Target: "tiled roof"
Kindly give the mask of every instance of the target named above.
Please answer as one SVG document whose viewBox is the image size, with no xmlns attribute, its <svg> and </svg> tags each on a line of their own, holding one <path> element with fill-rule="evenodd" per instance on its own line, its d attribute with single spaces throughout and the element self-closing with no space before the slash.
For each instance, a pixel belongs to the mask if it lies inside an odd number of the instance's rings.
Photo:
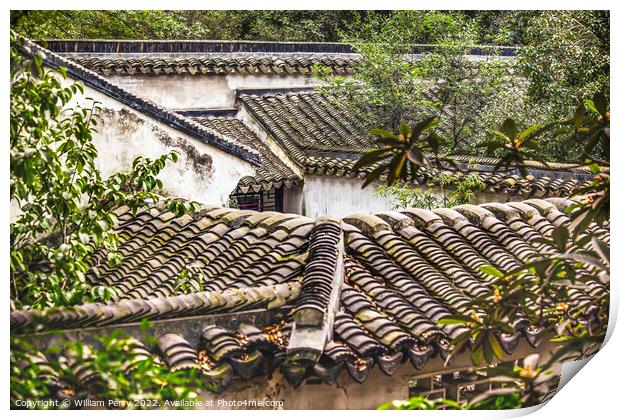
<svg viewBox="0 0 620 420">
<path fill-rule="evenodd" d="M 264 72 L 287 73 L 306 72 L 318 62 L 339 73 L 349 73 L 357 57 L 346 44 L 195 41 L 152 41 L 56 40 L 51 40 L 50 47 L 101 73 L 157 73 Z M 325 97 L 315 91 L 252 95 L 240 94 L 240 102 L 273 137 L 295 162 L 303 166 L 307 174 L 361 176 L 365 174 L 351 172 L 351 167 L 363 152 L 374 145 L 371 137 L 356 128 L 363 126 L 357 117 L 332 105 Z M 130 104 L 139 99 L 141 107 L 153 112 L 171 125 L 186 129 L 227 150 L 232 149 L 254 162 L 258 152 L 267 160 L 261 164 L 257 176 L 241 179 L 237 191 L 244 192 L 259 191 L 284 184 L 290 186 L 299 181 L 276 156 L 261 147 L 256 135 L 240 122 L 218 123 L 219 130 L 201 133 L 205 126 L 212 129 L 216 122 L 201 124 L 197 130 L 195 121 L 165 110 L 126 92 L 106 81 L 106 91 L 117 92 L 120 99 Z M 490 192 L 503 192 L 524 197 L 568 196 L 592 177 L 586 169 L 564 164 L 550 164 L 549 169 L 534 161 L 529 164 L 532 175 L 523 179 L 516 171 L 491 173 L 495 159 L 461 157 L 462 171 L 471 170 L 474 162 L 478 167 L 477 171 Z M 421 173 L 413 183 L 424 184 L 435 176 L 437 169 L 430 169 Z M 72 65 L 88 76 L 81 78 L 88 83 L 96 74 L 77 65 Z M 482 54 L 489 52 L 481 49 L 471 53 Z M 67 63 L 72 61 L 56 56 Z M 423 49 L 433 46 L 416 46 Z M 514 53 L 505 51 L 506 56 Z M 237 145 L 245 148 L 239 151 Z"/>
<path fill-rule="evenodd" d="M 187 75 L 206 74 L 224 74 L 231 73 L 254 74 L 258 73 L 271 74 L 310 74 L 316 66 L 324 67 L 336 74 L 344 75 L 352 73 L 357 58 L 353 55 L 345 56 L 330 54 L 285 55 L 270 55 L 249 53 L 251 54 L 212 54 L 195 57 L 186 57 L 182 58 L 172 57 L 109 58 L 89 57 L 76 57 L 75 61 L 85 67 L 104 75 L 116 74 L 123 75 L 136 75 L 183 74 Z"/>
<path fill-rule="evenodd" d="M 36 50 L 43 54 L 45 66 L 55 69 L 63 67 L 67 70 L 67 75 L 75 80 L 81 81 L 86 85 L 142 113 L 154 118 L 163 123 L 188 134 L 204 142 L 249 162 L 256 164 L 260 164 L 260 157 L 255 151 L 236 141 L 218 134 L 191 120 L 177 113 L 168 110 L 148 100 L 142 98 L 109 81 L 98 74 L 60 55 L 46 49 L 31 41 L 26 41 L 25 46 L 22 50 L 25 54 L 32 55 Z"/>
<path fill-rule="evenodd" d="M 248 193 L 249 191 L 258 192 L 262 190 L 267 191 L 274 187 L 278 188 L 283 185 L 288 188 L 300 182 L 299 177 L 260 140 L 256 134 L 239 119 L 232 117 L 194 117 L 193 119 L 212 130 L 247 146 L 260 153 L 261 157 L 261 164 L 257 171 L 256 176 L 250 176 L 242 178 L 239 182 L 236 192 Z"/>
<path fill-rule="evenodd" d="M 252 41 L 182 41 L 168 40 L 162 41 L 124 40 L 49 40 L 45 43 L 51 50 L 71 57 L 84 66 L 105 75 L 116 74 L 132 75 L 137 74 L 193 74 L 245 73 L 308 74 L 316 64 L 338 74 L 351 74 L 359 56 L 350 45 L 342 43 L 270 42 Z M 481 46 L 472 48 L 469 54 L 473 57 L 497 56 L 508 57 L 516 55 L 516 49 L 512 47 Z M 412 56 L 435 49 L 435 45 L 412 45 L 411 50 Z"/>
<path fill-rule="evenodd" d="M 11 312 L 11 331 L 24 334 L 34 327 L 39 337 L 51 328 L 78 332 L 82 338 L 106 328 L 122 327 L 139 341 L 143 340 L 135 324 L 147 317 L 158 331 L 156 347 L 141 343 L 136 351 L 143 357 L 156 355 L 174 370 L 197 367 L 207 379 L 223 387 L 233 379 L 267 375 L 277 368 L 294 387 L 308 377 L 332 384 L 345 371 L 355 380 L 363 383 L 374 365 L 391 375 L 405 360 L 421 370 L 431 358 L 447 356 L 447 342 L 466 327 L 459 325 L 438 326 L 435 321 L 448 314 L 465 314 L 472 300 L 492 290 L 492 278 L 479 269 L 486 264 L 508 271 L 530 259 L 558 251 L 536 238 L 550 237 L 554 227 L 568 222 L 568 218 L 549 200 L 536 199 L 506 204 L 465 205 L 449 209 L 419 210 L 352 215 L 341 220 L 325 218 L 313 219 L 297 215 L 206 207 L 194 214 L 177 217 L 160 206 L 141 210 L 134 217 L 126 206 L 117 210 L 122 265 L 108 269 L 103 250 L 95 256 L 89 280 L 117 287 L 121 297 L 117 302 L 89 304 L 45 313 L 27 310 Z M 584 317 L 593 315 L 598 295 L 606 290 L 604 285 L 588 280 L 585 289 L 569 293 L 569 310 Z M 505 350 L 510 354 L 522 339 L 535 346 L 542 331 L 521 319 L 514 320 L 517 333 L 498 337 Z M 176 296 L 175 285 L 179 273 L 189 265 L 202 273 L 203 291 Z M 319 350 L 303 344 L 297 334 L 301 331 L 324 332 Z M 594 226 L 591 231 L 609 244 L 609 229 Z M 62 382 L 50 372 L 48 381 Z"/>
<path fill-rule="evenodd" d="M 321 94 L 313 91 L 276 94 L 259 95 L 240 95 L 240 100 L 243 105 L 274 137 L 291 154 L 292 158 L 301 163 L 306 159 L 305 150 L 313 150 L 350 153 L 360 153 L 375 145 L 369 135 L 362 133 L 358 127 L 364 126 L 359 118 L 342 109 L 336 107 Z"/>
<path fill-rule="evenodd" d="M 357 118 L 346 111 L 336 107 L 317 91 L 258 95 L 240 95 L 240 102 L 289 154 L 296 161 L 303 165 L 307 174 L 349 176 L 363 176 L 368 170 L 360 172 L 351 169 L 363 152 L 375 146 L 373 138 L 358 128 L 364 126 Z M 486 185 L 486 191 L 514 194 L 526 197 L 567 196 L 591 179 L 592 175 L 587 167 L 577 167 L 569 164 L 549 163 L 547 167 L 538 162 L 525 162 L 531 174 L 524 178 L 519 175 L 518 170 L 493 172 L 493 167 L 499 161 L 493 158 L 458 156 L 454 158 L 459 164 L 459 172 L 451 169 L 447 172 L 458 177 L 462 176 L 468 171 L 475 171 Z M 417 176 L 413 183 L 423 185 L 434 179 L 441 170 L 433 168 L 428 168 Z"/>
</svg>

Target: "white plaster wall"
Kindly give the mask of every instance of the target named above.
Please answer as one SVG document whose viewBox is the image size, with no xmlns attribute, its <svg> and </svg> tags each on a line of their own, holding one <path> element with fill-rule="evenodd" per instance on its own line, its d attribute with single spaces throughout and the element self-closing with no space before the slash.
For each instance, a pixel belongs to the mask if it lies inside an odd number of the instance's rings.
<svg viewBox="0 0 620 420">
<path fill-rule="evenodd" d="M 158 177 L 163 181 L 163 194 L 194 200 L 206 204 L 225 205 L 229 195 L 243 176 L 255 175 L 256 167 L 248 162 L 205 143 L 198 139 L 166 125 L 157 120 L 139 112 L 89 87 L 85 87 L 85 94 L 68 106 L 78 102 L 89 106 L 88 97 L 100 102 L 101 111 L 98 118 L 97 132 L 93 134 L 93 141 L 98 151 L 97 164 L 103 176 L 107 177 L 117 172 L 129 170 L 134 159 L 139 156 L 156 158 L 175 149 L 179 154 L 179 160 L 175 163 L 169 161 Z"/>
<path fill-rule="evenodd" d="M 361 190 L 363 179 L 329 176 L 306 176 L 304 180 L 301 208 L 302 214 L 312 218 L 326 215 L 341 218 L 356 213 L 371 213 L 388 210 L 395 210 L 396 208 L 393 204 L 393 199 L 389 197 L 378 197 L 374 196 L 376 184 L 372 184 Z M 479 204 L 493 202 L 521 201 L 523 197 L 519 196 L 509 196 L 505 194 L 487 193 L 478 192 L 471 204 Z M 437 199 L 443 197 L 441 191 L 436 190 Z M 296 212 L 291 207 L 290 212 Z"/>
<path fill-rule="evenodd" d="M 229 108 L 234 105 L 235 97 L 234 93 L 228 86 L 225 76 L 209 76 L 205 77 L 186 75 L 149 76 L 144 75 L 134 76 L 120 76 L 116 75 L 107 77 L 112 82 L 130 91 L 169 109 L 216 108 Z"/>
<path fill-rule="evenodd" d="M 375 188 L 371 185 L 362 190 L 363 179 L 329 176 L 306 176 L 304 182 L 302 204 L 303 214 L 309 217 L 329 216 L 341 218 L 354 213 L 369 213 L 393 209 L 389 198 L 376 197 L 373 195 Z"/>
<path fill-rule="evenodd" d="M 252 75 L 236 73 L 231 74 L 185 75 L 114 75 L 106 77 L 112 82 L 123 87 L 132 92 L 157 103 L 166 108 L 180 110 L 194 109 L 233 108 L 235 104 L 235 89 L 256 89 L 295 88 L 316 86 L 319 82 L 310 76 L 295 74 L 291 75 L 265 74 Z"/>
</svg>

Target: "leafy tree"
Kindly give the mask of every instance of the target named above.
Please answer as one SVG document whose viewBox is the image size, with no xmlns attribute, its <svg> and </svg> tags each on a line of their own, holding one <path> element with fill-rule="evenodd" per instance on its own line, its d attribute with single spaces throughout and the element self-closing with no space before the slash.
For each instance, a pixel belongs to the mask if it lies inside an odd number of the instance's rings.
<svg viewBox="0 0 620 420">
<path fill-rule="evenodd" d="M 340 32 L 349 31 L 358 17 L 364 22 L 369 16 L 391 16 L 394 11 L 304 10 L 150 10 L 143 11 L 122 10 L 12 10 L 11 15 L 11 28 L 34 39 L 55 38 L 147 39 L 223 39 L 313 42 L 341 42 Z M 481 44 L 514 45 L 520 41 L 519 33 L 514 30 L 510 12 L 500 11 L 467 11 L 458 13 L 476 21 L 481 30 Z"/>
<path fill-rule="evenodd" d="M 62 68 L 57 72 L 43 68 L 43 58 L 36 52 L 29 52 L 24 39 L 11 33 L 10 196 L 14 214 L 10 227 L 11 253 L 11 307 L 44 307 L 74 304 L 89 301 L 116 299 L 116 292 L 113 287 L 89 283 L 86 278 L 97 249 L 103 249 L 108 263 L 112 266 L 120 264 L 120 254 L 114 252 L 119 240 L 113 228 L 116 220 L 112 210 L 122 204 L 128 204 L 134 210 L 148 201 L 160 200 L 155 191 L 163 185 L 157 176 L 168 161 L 177 161 L 177 154 L 173 152 L 155 159 L 137 158 L 129 170 L 103 179 L 95 165 L 97 151 L 92 141 L 92 133 L 97 122 L 97 103 L 93 102 L 87 107 L 77 106 L 70 108 L 68 104 L 74 96 L 82 93 L 82 86 L 64 79 L 66 73 Z M 192 203 L 169 199 L 165 204 L 177 213 L 191 210 L 196 206 Z"/>
<path fill-rule="evenodd" d="M 551 117 L 557 119 L 562 117 L 567 106 L 575 107 L 598 92 L 609 92 L 609 48 L 610 44 L 609 19 L 609 11 L 587 11 L 524 11 L 515 15 L 515 24 L 523 39 L 523 45 L 519 50 L 519 66 L 529 81 L 528 94 L 533 101 L 551 102 L 553 111 Z"/>
<path fill-rule="evenodd" d="M 186 39 L 209 38 L 210 28 L 200 24 L 196 21 L 194 12 L 147 10 L 126 10 L 122 11 L 106 10 L 28 10 L 26 11 L 11 11 L 11 25 L 12 29 L 32 39 L 61 38 L 142 39 L 166 39 L 173 38 Z"/>
<path fill-rule="evenodd" d="M 609 62 L 610 53 L 609 22 L 609 11 L 567 10 L 558 11 L 524 11 L 510 12 L 502 17 L 502 23 L 518 39 L 519 51 L 516 60 L 515 67 L 527 82 L 521 95 L 506 98 L 506 102 L 499 105 L 500 115 L 504 118 L 509 115 L 527 126 L 539 122 L 557 121 L 565 116 L 566 109 L 572 109 L 599 92 L 609 96 L 610 83 Z M 565 148 L 569 136 L 555 132 L 546 132 L 539 140 L 541 153 L 547 160 L 568 162 L 579 161 L 581 150 L 577 148 Z M 596 150 L 599 157 L 605 150 Z"/>
<path fill-rule="evenodd" d="M 421 120 L 431 116 L 439 116 L 441 122 L 437 129 L 452 149 L 465 150 L 476 138 L 485 121 L 481 117 L 503 91 L 509 89 L 513 83 L 506 60 L 493 58 L 486 60 L 473 61 L 467 57 L 471 48 L 478 43 L 481 30 L 476 20 L 460 12 L 412 11 L 398 11 L 388 16 L 370 15 L 365 21 L 359 20 L 353 25 L 354 31 L 343 35 L 345 41 L 353 46 L 361 57 L 352 77 L 318 73 L 328 84 L 323 90 L 334 102 L 360 118 L 368 129 L 373 127 L 395 131 L 401 122 Z M 412 56 L 413 44 L 434 44 L 433 49 Z"/>
<path fill-rule="evenodd" d="M 361 118 L 363 128 L 379 128 L 396 131 L 401 121 L 419 121 L 431 116 L 442 117 L 437 131 L 448 140 L 449 151 L 478 155 L 480 144 L 490 141 L 487 132 L 510 116 L 516 124 L 528 127 L 540 122 L 544 126 L 563 117 L 566 110 L 576 106 L 597 92 L 609 93 L 609 13 L 602 11 L 473 11 L 469 12 L 399 11 L 388 15 L 364 15 L 365 19 L 352 25 L 353 30 L 343 33 L 343 40 L 351 44 L 362 56 L 354 77 L 336 76 L 316 71 L 329 84 L 323 90 L 335 103 Z M 581 151 L 576 147 L 568 149 L 564 147 L 570 136 L 564 133 L 545 131 L 538 136 L 538 153 L 547 161 L 575 162 L 579 160 Z M 516 57 L 509 60 L 497 59 L 473 62 L 465 56 L 471 47 L 485 43 L 514 45 L 519 49 Z M 414 60 L 411 56 L 411 44 L 435 44 L 436 48 L 423 52 Z M 594 150 L 596 156 L 602 157 L 605 149 Z"/>
</svg>

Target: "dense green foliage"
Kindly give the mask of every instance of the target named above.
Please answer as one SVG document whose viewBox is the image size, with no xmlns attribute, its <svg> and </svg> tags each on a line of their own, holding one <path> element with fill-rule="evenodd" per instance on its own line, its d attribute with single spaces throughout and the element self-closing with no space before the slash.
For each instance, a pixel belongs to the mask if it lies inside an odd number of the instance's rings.
<svg viewBox="0 0 620 420">
<path fill-rule="evenodd" d="M 97 152 L 92 137 L 97 120 L 98 105 L 91 101 L 87 107 L 79 105 L 77 99 L 83 92 L 81 85 L 65 79 L 62 67 L 57 72 L 44 68 L 42 55 L 28 50 L 25 40 L 11 33 L 10 197 L 14 213 L 10 226 L 11 251 L 10 256 L 11 308 L 33 307 L 49 308 L 95 301 L 117 300 L 115 288 L 89 282 L 86 276 L 98 258 L 103 258 L 112 267 L 121 263 L 121 255 L 115 251 L 119 239 L 113 228 L 116 220 L 112 209 L 125 204 L 135 211 L 140 206 L 161 199 L 154 193 L 163 186 L 157 175 L 169 161 L 175 162 L 178 156 L 173 151 L 154 160 L 138 157 L 127 171 L 103 179 L 96 165 Z M 101 399 L 128 400 L 134 399 L 179 400 L 194 398 L 194 393 L 189 389 L 197 375 L 174 373 L 151 357 L 126 358 L 136 344 L 116 333 L 99 340 L 97 347 L 90 348 L 80 342 L 47 349 L 47 358 L 53 366 L 40 365 L 32 344 L 22 338 L 11 337 L 11 400 L 46 400 L 50 398 L 85 398 L 95 394 Z M 73 363 L 86 363 L 96 374 L 85 395 L 75 396 Z M 180 215 L 195 210 L 196 203 L 167 198 L 164 203 L 168 209 Z M 53 372 L 61 372 L 65 382 L 58 384 L 50 379 Z M 129 370 L 132 376 L 131 382 L 126 376 Z"/>
<path fill-rule="evenodd" d="M 528 81 L 526 93 L 521 103 L 511 110 L 511 115 L 525 124 L 529 125 L 539 121 L 546 122 L 563 118 L 567 109 L 571 109 L 600 91 L 609 96 L 610 89 L 610 44 L 609 11 L 522 11 L 511 16 L 511 27 L 522 36 L 522 46 L 519 51 L 517 66 Z M 541 151 L 546 158 L 562 161 L 578 161 L 580 151 L 577 147 L 566 148 L 566 136 L 549 134 L 541 137 Z M 605 151 L 599 150 L 599 156 Z"/>
<path fill-rule="evenodd" d="M 91 38 L 114 39 L 228 39 L 251 40 L 335 42 L 341 41 L 341 32 L 351 30 L 360 21 L 365 21 L 371 16 L 391 16 L 394 11 L 305 10 L 88 10 L 12 10 L 11 15 L 11 28 L 31 38 Z M 501 11 L 461 11 L 450 13 L 466 18 L 475 18 L 481 28 L 480 42 L 484 44 L 513 45 L 520 43 L 520 35 L 511 29 L 510 13 Z M 431 38 L 423 38 L 421 42 L 428 42 Z"/>
<path fill-rule="evenodd" d="M 523 12 L 515 15 L 515 29 L 521 33 L 523 44 L 519 51 L 519 67 L 530 82 L 527 95 L 535 102 L 550 102 L 550 109 L 556 112 L 566 107 L 573 107 L 598 92 L 609 92 L 609 49 L 610 45 L 609 12 L 601 11 L 547 11 L 543 12 Z M 553 114 L 551 118 L 561 118 L 563 114 Z"/>
<path fill-rule="evenodd" d="M 230 39 L 247 40 L 319 42 L 334 42 L 339 40 L 338 31 L 346 27 L 356 13 L 351 11 L 274 10 L 255 10 L 241 11 L 219 10 L 178 10 L 172 11 L 150 10 L 47 10 L 45 11 L 11 11 L 11 23 L 13 29 L 34 39 L 57 38 L 145 39 Z"/>
<path fill-rule="evenodd" d="M 480 146 L 488 141 L 490 130 L 509 117 L 515 120 L 515 125 L 528 127 L 538 123 L 544 126 L 565 116 L 565 112 L 597 92 L 609 93 L 609 14 L 605 12 L 576 11 L 520 12 L 478 12 L 398 11 L 388 15 L 367 15 L 353 26 L 354 30 L 343 32 L 343 39 L 354 46 L 362 56 L 353 78 L 318 73 L 329 85 L 322 90 L 342 107 L 361 117 L 367 129 L 378 128 L 396 131 L 401 121 L 420 121 L 430 117 L 442 117 L 436 131 L 447 140 L 441 151 L 475 155 L 481 155 Z M 547 161 L 577 161 L 582 152 L 580 143 L 567 148 L 568 135 L 560 132 L 540 132 L 538 152 Z M 515 44 L 518 48 L 517 56 L 507 60 L 493 57 L 495 49 L 487 49 L 489 60 L 471 61 L 466 55 L 470 49 L 486 42 Z M 435 48 L 411 59 L 411 44 L 434 44 Z M 594 153 L 604 158 L 604 147 Z"/>
</svg>

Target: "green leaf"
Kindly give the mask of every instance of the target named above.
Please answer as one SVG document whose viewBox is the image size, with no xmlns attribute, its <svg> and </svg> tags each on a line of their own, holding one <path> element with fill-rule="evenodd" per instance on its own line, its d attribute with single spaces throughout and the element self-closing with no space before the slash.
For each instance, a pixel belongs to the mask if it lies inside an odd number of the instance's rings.
<svg viewBox="0 0 620 420">
<path fill-rule="evenodd" d="M 505 354 L 500 342 L 497 338 L 494 333 L 489 333 L 488 335 L 488 339 L 491 347 L 495 355 L 499 360 L 503 360 L 505 356 Z"/>
<path fill-rule="evenodd" d="M 484 360 L 485 360 L 486 364 L 490 364 L 493 362 L 494 356 L 493 348 L 492 348 L 490 340 L 493 333 L 485 333 L 483 339 L 482 344 Z"/>
<path fill-rule="evenodd" d="M 574 115 L 573 116 L 573 120 L 574 128 L 577 129 L 581 127 L 582 126 L 585 115 L 585 108 L 583 104 L 580 104 L 575 111 Z"/>
<path fill-rule="evenodd" d="M 444 139 L 436 133 L 434 132 L 430 132 L 432 133 L 429 133 L 427 141 L 433 153 L 438 154 L 440 150 L 440 146 L 446 143 L 445 139 Z"/>
<path fill-rule="evenodd" d="M 531 134 L 535 132 L 541 127 L 542 127 L 542 124 L 538 123 L 539 124 L 534 124 L 530 126 L 525 130 L 520 133 L 518 137 L 522 139 L 527 139 Z"/>
<path fill-rule="evenodd" d="M 479 267 L 480 268 L 478 269 L 484 273 L 496 278 L 500 279 L 504 277 L 504 274 L 499 270 L 495 267 L 490 265 L 486 265 Z"/>
<path fill-rule="evenodd" d="M 438 325 L 466 324 L 464 323 L 476 323 L 476 321 L 472 318 L 468 316 L 456 314 L 445 317 L 441 318 L 436 321 Z"/>
<path fill-rule="evenodd" d="M 475 350 L 470 351 L 470 357 L 474 366 L 482 366 L 484 361 L 483 352 L 481 345 L 480 347 Z"/>
<path fill-rule="evenodd" d="M 428 163 L 426 158 L 421 150 L 415 147 L 411 148 L 406 151 L 406 157 L 413 163 L 419 167 L 426 166 Z"/>
<path fill-rule="evenodd" d="M 409 138 L 412 134 L 412 130 L 410 126 L 404 123 L 401 123 L 399 126 L 399 132 L 401 136 L 406 139 Z"/>
<path fill-rule="evenodd" d="M 396 140 L 398 140 L 398 138 L 395 134 L 390 131 L 381 129 L 372 129 L 371 128 L 370 133 L 379 137 L 380 138 Z"/>
<path fill-rule="evenodd" d="M 595 105 L 593 100 L 588 99 L 584 101 L 584 103 L 593 113 L 598 114 L 599 114 L 598 110 L 596 105 Z"/>
<path fill-rule="evenodd" d="M 413 131 L 415 138 L 418 138 L 421 134 L 422 133 L 437 125 L 439 121 L 436 117 L 429 117 L 418 123 L 413 127 Z"/>
<path fill-rule="evenodd" d="M 365 181 L 362 186 L 362 190 L 364 188 L 373 182 L 373 181 L 378 180 L 382 173 L 390 166 L 387 162 L 386 164 L 382 164 L 373 170 L 365 177 Z"/>
<path fill-rule="evenodd" d="M 396 160 L 397 163 L 394 168 L 394 176 L 397 178 L 404 178 L 402 175 L 403 169 L 405 166 L 407 162 L 407 157 L 404 153 L 400 158 Z"/>
<path fill-rule="evenodd" d="M 609 265 L 604 263 L 600 260 L 591 256 L 581 253 L 570 253 L 563 255 L 563 257 L 574 261 L 584 263 L 596 268 L 600 269 L 604 271 L 609 271 Z"/>
<path fill-rule="evenodd" d="M 592 245 L 594 250 L 604 262 L 609 268 L 610 262 L 610 249 L 607 244 L 597 237 L 593 237 L 592 241 Z"/>
</svg>

